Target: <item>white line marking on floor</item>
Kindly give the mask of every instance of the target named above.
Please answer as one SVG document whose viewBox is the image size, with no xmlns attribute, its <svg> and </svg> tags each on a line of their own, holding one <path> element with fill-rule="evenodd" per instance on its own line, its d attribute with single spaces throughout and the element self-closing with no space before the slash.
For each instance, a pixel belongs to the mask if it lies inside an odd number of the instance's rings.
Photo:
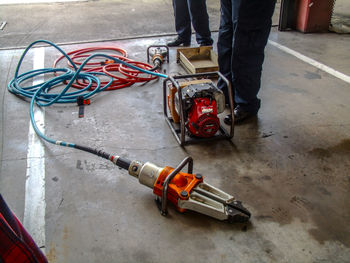
<svg viewBox="0 0 350 263">
<path fill-rule="evenodd" d="M 272 45 L 289 54 L 294 56 L 303 61 L 315 67 L 332 75 L 348 83 L 350 83 L 350 76 L 347 75 L 340 72 L 321 63 L 298 52 L 291 49 L 285 46 L 271 40 L 267 41 Z"/>
<path fill-rule="evenodd" d="M 25 4 L 42 3 L 48 3 L 65 2 L 76 2 L 89 1 L 87 0 L 0 0 L 0 5 L 18 4 Z"/>
<path fill-rule="evenodd" d="M 45 212 L 46 208 L 45 195 L 45 153 L 43 145 L 40 139 L 36 134 L 30 122 L 29 125 L 28 141 L 27 164 L 25 194 L 25 203 L 23 224 L 36 243 L 43 251 L 45 254 Z M 33 62 L 34 61 L 33 69 L 44 68 L 45 47 L 32 49 L 34 50 Z M 37 107 L 34 109 L 34 114 L 37 125 L 44 134 L 44 111 Z M 40 75 L 33 80 L 33 86 L 43 81 L 43 76 Z"/>
</svg>

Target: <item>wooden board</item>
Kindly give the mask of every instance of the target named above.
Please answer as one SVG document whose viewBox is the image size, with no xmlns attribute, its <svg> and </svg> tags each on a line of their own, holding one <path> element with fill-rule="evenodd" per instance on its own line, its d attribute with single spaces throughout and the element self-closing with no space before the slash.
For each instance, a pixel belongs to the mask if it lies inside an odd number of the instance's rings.
<svg viewBox="0 0 350 263">
<path fill-rule="evenodd" d="M 213 72 L 218 71 L 217 55 L 212 49 L 212 47 L 208 46 L 202 46 L 204 47 L 188 48 L 183 48 L 177 49 L 177 63 L 180 63 L 185 69 L 189 73 L 193 74 L 207 72 Z"/>
</svg>

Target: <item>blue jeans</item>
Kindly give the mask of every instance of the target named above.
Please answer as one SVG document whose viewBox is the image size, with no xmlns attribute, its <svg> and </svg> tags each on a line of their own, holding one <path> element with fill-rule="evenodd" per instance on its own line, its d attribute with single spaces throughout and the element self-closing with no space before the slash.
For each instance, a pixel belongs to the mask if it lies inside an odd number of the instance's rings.
<svg viewBox="0 0 350 263">
<path fill-rule="evenodd" d="M 191 21 L 196 34 L 196 40 L 198 44 L 203 44 L 212 45 L 213 41 L 211 37 L 211 33 L 209 27 L 209 17 L 207 11 L 206 4 L 206 0 L 173 0 L 173 4 L 175 20 L 175 27 L 179 38 L 185 42 L 190 43 L 192 31 L 191 30 Z"/>
<path fill-rule="evenodd" d="M 244 110 L 256 114 L 260 107 L 260 101 L 257 97 L 260 87 L 262 67 L 264 59 L 264 51 L 271 28 L 271 20 L 275 7 L 276 0 L 221 0 L 221 12 L 219 34 L 217 48 L 218 46 L 218 56 L 219 70 L 232 84 L 234 92 L 234 98 L 235 105 L 239 105 Z M 219 81 L 217 86 L 225 92 L 226 101 L 228 101 L 228 94 L 226 86 L 223 81 Z"/>
</svg>

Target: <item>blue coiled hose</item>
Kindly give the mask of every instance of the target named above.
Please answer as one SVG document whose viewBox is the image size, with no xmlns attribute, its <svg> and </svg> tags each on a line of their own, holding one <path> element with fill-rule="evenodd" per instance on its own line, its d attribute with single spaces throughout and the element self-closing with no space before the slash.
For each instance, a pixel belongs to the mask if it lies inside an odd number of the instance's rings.
<svg viewBox="0 0 350 263">
<path fill-rule="evenodd" d="M 83 72 L 82 70 L 87 63 L 92 59 L 96 57 L 103 57 L 115 61 L 116 63 L 123 64 L 131 68 L 147 74 L 153 75 L 158 77 L 167 78 L 167 75 L 150 71 L 137 67 L 119 59 L 105 54 L 94 54 L 90 56 L 83 62 L 79 68 L 75 64 L 67 54 L 59 47 L 50 41 L 44 40 L 37 40 L 29 45 L 22 54 L 17 66 L 14 77 L 8 84 L 8 90 L 13 94 L 31 99 L 30 106 L 30 117 L 32 126 L 39 137 L 50 143 L 68 147 L 75 148 L 89 152 L 105 158 L 109 159 L 109 155 L 101 151 L 72 143 L 61 141 L 51 139 L 44 135 L 37 126 L 34 117 L 34 108 L 35 104 L 41 107 L 46 107 L 56 103 L 76 103 L 78 98 L 82 96 L 84 99 L 88 99 L 97 93 L 106 90 L 112 83 L 114 79 L 101 72 Z M 44 43 L 54 47 L 62 53 L 74 68 L 74 70 L 67 68 L 46 68 L 33 70 L 20 74 L 19 73 L 23 60 L 30 49 L 38 43 Z M 51 73 L 54 74 L 58 73 L 61 74 L 41 83 L 31 86 L 24 86 L 23 84 L 27 81 L 35 78 L 41 75 L 46 75 Z M 81 79 L 87 81 L 88 85 L 83 89 L 75 90 L 71 92 L 68 92 L 72 85 L 77 79 Z M 102 86 L 98 76 L 102 75 L 111 79 L 106 85 Z M 53 93 L 52 90 L 57 86 L 68 82 L 62 91 L 58 93 Z M 90 89 L 94 83 L 94 89 L 90 91 Z"/>
</svg>

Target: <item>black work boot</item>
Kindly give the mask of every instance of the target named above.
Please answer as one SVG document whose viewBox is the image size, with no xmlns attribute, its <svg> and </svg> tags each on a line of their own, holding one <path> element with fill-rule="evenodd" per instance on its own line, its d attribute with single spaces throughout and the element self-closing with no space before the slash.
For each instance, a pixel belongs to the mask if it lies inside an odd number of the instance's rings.
<svg viewBox="0 0 350 263">
<path fill-rule="evenodd" d="M 238 105 L 237 105 L 234 110 L 234 123 L 237 124 L 241 123 L 246 120 L 251 118 L 257 115 L 257 113 L 252 113 L 244 110 Z M 228 125 L 231 125 L 232 121 L 232 118 L 231 113 L 224 118 L 224 123 Z"/>
<path fill-rule="evenodd" d="M 167 46 L 170 47 L 176 47 L 181 45 L 186 46 L 190 46 L 190 41 L 185 41 L 179 38 L 177 38 L 172 41 L 167 43 Z"/>
</svg>

